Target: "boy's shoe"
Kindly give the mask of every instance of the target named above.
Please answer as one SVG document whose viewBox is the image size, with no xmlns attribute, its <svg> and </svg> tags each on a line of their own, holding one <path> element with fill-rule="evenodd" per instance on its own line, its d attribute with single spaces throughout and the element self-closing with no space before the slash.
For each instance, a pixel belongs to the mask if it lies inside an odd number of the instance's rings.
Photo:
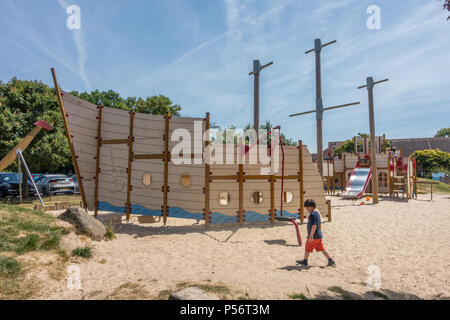
<svg viewBox="0 0 450 320">
<path fill-rule="evenodd" d="M 304 259 L 305 260 L 297 260 L 296 262 L 302 266 L 307 267 L 308 267 L 308 261 Z"/>
<path fill-rule="evenodd" d="M 331 259 L 329 259 L 327 266 L 330 267 L 335 267 L 336 265 L 336 263 Z"/>
</svg>

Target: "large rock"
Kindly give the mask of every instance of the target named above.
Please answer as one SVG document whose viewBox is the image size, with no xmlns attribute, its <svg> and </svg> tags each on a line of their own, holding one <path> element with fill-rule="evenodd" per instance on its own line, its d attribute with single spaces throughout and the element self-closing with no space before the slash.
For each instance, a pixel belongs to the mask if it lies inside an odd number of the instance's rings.
<svg viewBox="0 0 450 320">
<path fill-rule="evenodd" d="M 87 235 L 92 239 L 96 241 L 101 241 L 104 237 L 106 233 L 106 228 L 103 223 L 102 223 L 90 215 L 83 209 L 79 207 L 70 207 L 65 212 L 58 216 L 58 218 L 75 226 L 77 233 Z"/>
<path fill-rule="evenodd" d="M 205 291 L 195 287 L 189 287 L 174 293 L 173 293 L 169 296 L 169 300 L 220 300 L 216 295 L 207 293 Z"/>
</svg>

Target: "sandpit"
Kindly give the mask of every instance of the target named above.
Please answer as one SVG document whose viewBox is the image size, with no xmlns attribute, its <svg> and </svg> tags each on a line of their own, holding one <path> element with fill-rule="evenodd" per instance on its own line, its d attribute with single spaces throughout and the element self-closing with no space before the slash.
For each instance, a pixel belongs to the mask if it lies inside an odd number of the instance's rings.
<svg viewBox="0 0 450 320">
<path fill-rule="evenodd" d="M 304 247 L 298 247 L 294 227 L 287 223 L 260 226 L 211 228 L 207 230 L 193 220 L 169 219 L 168 226 L 164 227 L 161 223 L 139 223 L 136 218 L 130 223 L 124 222 L 116 227 L 116 241 L 90 242 L 95 256 L 89 260 L 80 259 L 74 262 L 81 270 L 81 290 L 69 290 L 64 281 L 41 290 L 38 298 L 49 299 L 92 299 L 129 298 L 118 293 L 122 288 L 133 288 L 134 294 L 130 298 L 157 299 L 161 291 L 174 289 L 181 282 L 221 284 L 247 297 L 255 299 L 290 299 L 288 295 L 301 294 L 310 299 L 379 299 L 370 292 L 377 291 L 392 299 L 448 299 L 450 295 L 450 195 L 436 195 L 433 201 L 428 201 L 429 195 L 420 195 L 418 200 L 408 201 L 382 199 L 378 205 L 360 205 L 360 201 L 341 200 L 337 197 L 331 197 L 333 209 L 333 222 L 323 224 L 325 247 L 338 264 L 336 268 L 326 268 L 326 258 L 315 252 L 310 259 L 311 269 L 300 269 L 295 261 L 303 257 Z M 379 267 L 381 277 L 381 289 L 373 289 L 366 287 L 369 266 Z M 329 287 L 341 287 L 345 294 L 330 291 Z M 301 226 L 302 237 L 306 240 L 306 224 Z"/>
</svg>

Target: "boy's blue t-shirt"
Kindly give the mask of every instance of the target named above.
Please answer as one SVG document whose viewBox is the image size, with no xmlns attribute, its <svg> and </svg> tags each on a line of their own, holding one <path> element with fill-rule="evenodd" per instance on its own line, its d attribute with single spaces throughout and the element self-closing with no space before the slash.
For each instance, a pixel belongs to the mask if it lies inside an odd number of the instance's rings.
<svg viewBox="0 0 450 320">
<path fill-rule="evenodd" d="M 311 231 L 313 225 L 317 225 L 316 230 L 313 236 L 313 239 L 322 239 L 321 226 L 321 218 L 320 213 L 316 210 L 309 215 L 308 219 L 307 228 L 308 234 L 308 238 L 310 237 Z"/>
</svg>

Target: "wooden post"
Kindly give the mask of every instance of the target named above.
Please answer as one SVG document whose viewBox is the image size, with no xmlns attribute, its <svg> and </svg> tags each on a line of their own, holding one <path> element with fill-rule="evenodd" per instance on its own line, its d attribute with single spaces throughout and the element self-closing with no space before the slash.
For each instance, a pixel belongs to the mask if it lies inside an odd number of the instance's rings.
<svg viewBox="0 0 450 320">
<path fill-rule="evenodd" d="M 358 89 L 367 88 L 368 92 L 369 115 L 370 133 L 370 150 L 371 160 L 372 182 L 372 196 L 373 204 L 379 203 L 378 192 L 378 180 L 376 158 L 376 147 L 375 128 L 374 107 L 373 90 L 375 85 L 381 83 L 388 81 L 388 79 L 382 80 L 375 83 L 373 77 L 366 77 L 366 85 L 358 87 Z"/>
<path fill-rule="evenodd" d="M 243 189 L 244 175 L 243 168 L 243 164 L 239 164 L 239 172 L 238 176 L 239 186 L 239 224 L 242 225 L 243 225 L 244 221 L 244 212 Z"/>
<path fill-rule="evenodd" d="M 73 145 L 72 137 L 70 131 L 67 118 L 67 115 L 65 111 L 64 104 L 61 91 L 57 80 L 56 75 L 54 68 L 51 69 L 51 70 L 54 83 L 57 95 L 61 113 L 63 120 L 66 132 L 66 136 L 68 140 L 75 172 L 77 177 L 80 193 L 82 200 L 83 204 L 83 208 L 87 210 L 87 204 L 85 195 L 82 181 L 84 177 L 81 177 L 78 165 L 77 159 Z"/>
<path fill-rule="evenodd" d="M 328 158 L 327 163 L 327 193 L 330 194 L 330 184 L 331 186 L 330 179 L 330 161 Z"/>
<path fill-rule="evenodd" d="M 300 191 L 299 198 L 299 202 L 300 200 L 299 207 L 300 219 L 303 224 L 303 222 L 305 217 L 304 214 L 304 180 L 303 175 L 304 177 L 303 170 L 304 172 L 303 159 L 303 145 L 301 140 L 298 141 L 299 155 L 299 188 L 300 186 L 299 193 Z"/>
<path fill-rule="evenodd" d="M 388 158 L 388 176 L 389 192 L 389 196 L 392 197 L 392 188 L 391 171 L 391 160 L 392 158 L 391 153 L 389 153 Z"/>
<path fill-rule="evenodd" d="M 129 136 L 128 139 L 128 167 L 127 174 L 128 172 L 127 191 L 127 196 L 126 213 L 127 221 L 129 221 L 131 216 L 131 193 L 132 187 L 131 183 L 132 169 L 133 153 L 134 131 L 134 118 L 135 112 L 130 110 Z"/>
<path fill-rule="evenodd" d="M 414 175 L 414 187 L 415 199 L 417 200 L 418 195 L 417 192 L 417 161 L 415 156 L 414 159 L 414 166 L 415 170 Z"/>
<path fill-rule="evenodd" d="M 205 197 L 205 210 L 204 212 L 205 224 L 206 228 L 209 225 L 210 221 L 210 213 L 211 215 L 210 208 L 210 164 L 209 164 L 205 161 L 205 192 L 204 191 Z M 205 149 L 207 149 L 210 144 L 210 138 L 209 134 L 210 126 L 210 114 L 206 112 L 205 125 L 205 132 L 207 133 L 207 137 L 205 139 Z M 206 161 L 206 155 L 205 155 L 205 159 Z"/>
<path fill-rule="evenodd" d="M 376 155 L 376 150 L 375 127 L 374 111 L 373 92 L 373 78 L 368 78 L 367 81 L 368 85 L 369 107 L 370 131 L 370 148 L 371 160 L 372 182 L 372 194 L 373 204 L 379 203 L 378 186 L 377 162 Z M 372 85 L 369 84 L 372 83 Z"/>
<path fill-rule="evenodd" d="M 164 180 L 163 193 L 164 191 L 163 200 L 163 220 L 165 226 L 167 222 L 168 212 L 168 175 L 169 153 L 169 129 L 170 113 L 166 113 L 165 116 L 165 123 L 164 146 Z"/>
<path fill-rule="evenodd" d="M 275 189 L 274 187 L 275 183 L 275 179 L 274 175 L 271 175 L 270 178 L 270 193 L 271 191 L 270 200 L 270 207 L 271 205 L 270 214 L 270 218 L 272 225 L 275 221 Z"/>
<path fill-rule="evenodd" d="M 331 207 L 331 200 L 327 200 L 327 204 L 328 212 L 327 217 L 329 222 L 333 221 L 332 220 Z"/>
<path fill-rule="evenodd" d="M 101 105 L 97 107 L 98 109 L 98 115 L 97 122 L 98 120 L 97 133 L 97 146 L 96 155 L 95 160 L 96 158 L 96 167 L 95 186 L 95 190 L 94 211 L 94 216 L 97 217 L 98 215 L 98 209 L 99 203 L 98 199 L 99 187 L 100 161 L 100 149 L 102 145 L 102 112 L 103 106 Z"/>
</svg>

